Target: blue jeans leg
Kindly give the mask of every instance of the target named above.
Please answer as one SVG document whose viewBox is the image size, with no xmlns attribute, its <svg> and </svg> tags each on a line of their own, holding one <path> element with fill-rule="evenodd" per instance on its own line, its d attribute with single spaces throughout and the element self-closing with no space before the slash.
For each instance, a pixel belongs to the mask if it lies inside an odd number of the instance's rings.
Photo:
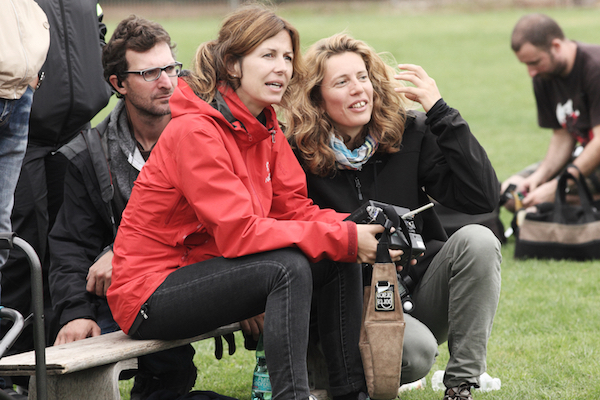
<svg viewBox="0 0 600 400">
<path fill-rule="evenodd" d="M 309 394 L 306 358 L 312 289 L 312 277 L 309 262 L 300 251 L 292 249 L 283 249 L 232 259 L 216 258 L 179 268 L 170 274 L 161 285 L 150 297 L 145 305 L 148 318 L 142 322 L 136 332 L 129 332 L 136 338 L 176 339 L 190 337 L 211 331 L 220 326 L 244 320 L 265 312 L 264 331 L 264 345 L 273 392 L 273 399 L 307 399 Z"/>
<path fill-rule="evenodd" d="M 10 218 L 14 199 L 14 193 L 26 148 L 29 124 L 29 119 L 33 95 L 33 90 L 29 86 L 24 95 L 17 100 L 0 99 L 0 232 L 11 232 L 12 230 Z M 0 267 L 3 266 L 8 256 L 8 250 L 1 250 L 0 255 Z"/>
</svg>

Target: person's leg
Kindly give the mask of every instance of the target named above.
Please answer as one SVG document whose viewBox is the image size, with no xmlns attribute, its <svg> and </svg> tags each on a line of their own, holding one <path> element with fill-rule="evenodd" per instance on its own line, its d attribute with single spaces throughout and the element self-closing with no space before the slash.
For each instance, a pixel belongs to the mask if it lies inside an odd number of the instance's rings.
<svg viewBox="0 0 600 400">
<path fill-rule="evenodd" d="M 311 265 L 313 277 L 313 300 L 312 325 L 316 324 L 321 348 L 328 368 L 330 393 L 334 398 L 366 391 L 366 386 L 359 347 L 363 294 L 362 269 L 360 264 L 339 263 L 326 260 Z"/>
<path fill-rule="evenodd" d="M 169 389 L 182 395 L 189 392 L 194 386 L 197 374 L 193 359 L 195 352 L 191 345 L 186 345 L 144 356 L 138 357 L 138 369 L 135 375 L 135 382 L 130 394 L 132 400 L 146 399 L 154 392 L 164 389 Z M 98 307 L 96 317 L 96 322 L 101 329 L 101 334 L 114 332 L 120 329 L 118 325 L 114 320 L 106 299 L 98 299 L 97 303 Z M 132 373 L 125 374 L 125 379 L 130 379 Z"/>
<path fill-rule="evenodd" d="M 51 149 L 47 147 L 32 146 L 28 144 L 14 196 L 14 205 L 11 218 L 12 228 L 17 235 L 31 245 L 39 255 L 40 246 L 45 242 L 47 237 L 46 188 L 45 163 L 44 159 Z M 26 255 L 21 249 L 11 249 L 8 258 L 2 272 L 1 283 L 2 289 L 2 304 L 6 307 L 16 309 L 25 317 L 31 313 L 31 295 L 30 266 Z M 8 355 L 33 350 L 33 327 L 29 324 L 9 351 Z M 2 330 L 6 329 L 5 321 L 1 321 Z"/>
<path fill-rule="evenodd" d="M 195 383 L 197 375 L 197 370 L 193 362 L 195 351 L 192 344 L 182 346 L 170 349 L 144 356 L 138 358 L 138 371 L 134 379 L 134 385 L 131 390 L 130 395 L 131 400 L 142 400 L 146 399 L 154 393 L 163 390 L 169 390 L 177 393 L 182 396 L 189 392 L 193 387 Z"/>
<path fill-rule="evenodd" d="M 299 250 L 283 249 L 232 259 L 217 258 L 180 268 L 171 273 L 144 305 L 147 317 L 135 332 L 129 332 L 133 337 L 142 338 L 175 339 L 189 337 L 205 333 L 227 324 L 244 320 L 265 312 L 263 337 L 274 399 L 308 399 L 309 393 L 306 360 L 310 306 L 312 290 L 312 278 L 309 264 L 306 258 Z"/>
<path fill-rule="evenodd" d="M 14 231 L 11 221 L 11 215 L 13 208 L 15 191 L 27 145 L 30 112 L 33 96 L 32 88 L 28 88 L 19 100 L 0 99 L 0 232 L 10 232 Z M 8 299 L 10 304 L 10 291 L 3 282 L 0 286 L 6 289 L 0 294 L 0 305 L 11 307 L 3 302 Z M 9 254 L 9 250 L 0 250 L 0 268 L 5 267 Z M 4 378 L 0 378 L 0 387 L 12 388 L 12 380 L 8 377 L 5 384 Z M 0 329 L 2 332 L 6 332 L 13 323 L 6 321 Z M 8 271 L 4 269 L 0 274 L 4 278 Z"/>
<path fill-rule="evenodd" d="M 478 225 L 467 225 L 454 233 L 433 260 L 421 281 L 412 295 L 416 305 L 413 316 L 426 325 L 434 335 L 440 344 L 447 340 L 450 356 L 443 381 L 447 387 L 456 387 L 463 383 L 478 385 L 479 376 L 486 370 L 486 361 L 487 345 L 498 303 L 501 283 L 500 266 L 501 262 L 500 243 L 489 229 Z"/>
<path fill-rule="evenodd" d="M 438 352 L 438 344 L 436 339 L 428 328 L 418 320 L 405 312 L 404 316 L 405 320 L 405 324 L 401 376 L 401 384 L 414 382 L 426 376 L 435 362 Z"/>
<path fill-rule="evenodd" d="M 0 99 L 0 214 L 0 232 L 11 232 L 12 228 L 10 219 L 14 200 L 14 194 L 27 144 L 27 139 L 30 113 L 33 95 L 32 89 L 28 88 L 21 98 L 17 100 Z M 8 256 L 8 250 L 0 250 L 0 269 L 4 264 Z"/>
</svg>

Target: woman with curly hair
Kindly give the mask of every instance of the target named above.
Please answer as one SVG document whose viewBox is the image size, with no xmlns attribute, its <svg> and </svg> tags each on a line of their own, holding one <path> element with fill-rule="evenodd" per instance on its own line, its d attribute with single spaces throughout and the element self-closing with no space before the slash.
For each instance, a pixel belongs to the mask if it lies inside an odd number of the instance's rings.
<svg viewBox="0 0 600 400">
<path fill-rule="evenodd" d="M 436 84 L 420 66 L 401 63 L 398 73 L 366 44 L 345 34 L 338 34 L 315 43 L 304 56 L 308 67 L 307 82 L 293 90 L 294 104 L 286 113 L 286 134 L 307 176 L 309 196 L 320 206 L 350 213 L 370 199 L 412 209 L 422 206 L 432 198 L 451 208 L 472 214 L 492 211 L 498 203 L 499 183 L 485 151 L 472 134 L 466 121 L 442 99 Z M 477 387 L 479 376 L 486 370 L 486 348 L 497 306 L 500 288 L 500 244 L 490 230 L 478 225 L 467 225 L 448 238 L 434 210 L 430 209 L 415 216 L 416 228 L 426 242 L 426 253 L 400 271 L 416 306 L 411 315 L 406 315 L 402 377 L 402 384 L 418 380 L 428 373 L 435 360 L 438 344 L 448 341 L 450 359 L 445 372 L 446 400 L 471 399 L 471 387 Z M 360 328 L 361 308 L 356 307 L 353 312 L 347 311 L 357 332 Z M 408 110 L 410 102 L 419 102 L 425 112 Z M 353 375 L 362 374 L 361 363 L 355 361 Z M 355 344 L 353 359 L 360 359 L 358 343 Z M 312 305 L 318 310 L 320 302 Z"/>
</svg>

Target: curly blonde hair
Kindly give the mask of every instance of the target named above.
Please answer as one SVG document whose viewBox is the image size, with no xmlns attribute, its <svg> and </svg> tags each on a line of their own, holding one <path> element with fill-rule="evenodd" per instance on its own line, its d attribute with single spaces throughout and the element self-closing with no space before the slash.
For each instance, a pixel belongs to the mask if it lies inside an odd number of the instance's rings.
<svg viewBox="0 0 600 400">
<path fill-rule="evenodd" d="M 304 61 L 308 69 L 304 84 L 294 86 L 291 94 L 294 101 L 284 112 L 286 128 L 286 136 L 301 158 L 304 168 L 311 173 L 321 176 L 328 176 L 336 171 L 335 156 L 329 145 L 329 139 L 332 132 L 340 137 L 325 110 L 321 93 L 321 87 L 325 74 L 326 62 L 333 56 L 348 52 L 352 52 L 361 56 L 365 63 L 369 78 L 373 87 L 373 110 L 370 122 L 366 124 L 361 134 L 363 139 L 369 134 L 380 144 L 377 151 L 391 153 L 399 151 L 407 115 L 405 104 L 409 104 L 404 96 L 395 92 L 393 88 L 401 84 L 392 76 L 397 72 L 383 61 L 382 57 L 363 41 L 357 40 L 346 34 L 341 33 L 321 40 L 310 47 L 305 54 Z"/>
<path fill-rule="evenodd" d="M 242 60 L 248 54 L 255 50 L 261 43 L 283 31 L 287 31 L 291 39 L 293 50 L 293 75 L 288 87 L 293 86 L 302 79 L 304 68 L 300 50 L 299 33 L 289 22 L 281 18 L 264 5 L 254 3 L 239 8 L 228 16 L 223 22 L 220 30 L 217 39 L 201 44 L 197 50 L 191 69 L 191 74 L 184 79 L 199 97 L 209 103 L 213 100 L 220 82 L 226 83 L 234 90 L 239 89 L 241 77 L 231 75 L 230 68 L 232 64 Z M 282 107 L 289 103 L 290 95 L 289 88 L 284 95 L 281 103 Z"/>
</svg>

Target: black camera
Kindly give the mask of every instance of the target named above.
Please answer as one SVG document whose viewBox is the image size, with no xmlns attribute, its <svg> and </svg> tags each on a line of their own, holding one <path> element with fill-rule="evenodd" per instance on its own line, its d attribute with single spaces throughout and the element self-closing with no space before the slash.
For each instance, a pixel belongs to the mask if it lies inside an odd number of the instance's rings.
<svg viewBox="0 0 600 400">
<path fill-rule="evenodd" d="M 408 268 L 410 260 L 419 256 L 426 250 L 425 244 L 423 239 L 417 231 L 414 219 L 415 214 L 433 206 L 432 203 L 412 211 L 406 208 L 370 200 L 345 219 L 350 220 L 360 224 L 371 224 L 376 223 L 382 225 L 389 232 L 393 226 L 394 232 L 389 235 L 389 249 L 396 250 L 404 250 L 400 260 L 397 264 L 401 265 L 404 269 Z M 410 276 L 402 277 L 398 272 L 398 277 L 400 296 L 405 313 L 410 313 L 414 308 L 414 304 L 410 297 L 408 288 L 411 280 Z"/>
<path fill-rule="evenodd" d="M 410 259 L 420 256 L 426 249 L 424 241 L 421 236 L 417 231 L 414 219 L 414 213 L 422 211 L 423 208 L 411 212 L 409 209 L 376 201 L 370 200 L 346 218 L 359 224 L 368 224 L 377 223 L 383 225 L 386 229 L 395 228 L 394 232 L 390 236 L 389 248 L 393 250 L 403 250 L 403 254 L 398 264 L 405 268 L 408 266 Z"/>
</svg>

